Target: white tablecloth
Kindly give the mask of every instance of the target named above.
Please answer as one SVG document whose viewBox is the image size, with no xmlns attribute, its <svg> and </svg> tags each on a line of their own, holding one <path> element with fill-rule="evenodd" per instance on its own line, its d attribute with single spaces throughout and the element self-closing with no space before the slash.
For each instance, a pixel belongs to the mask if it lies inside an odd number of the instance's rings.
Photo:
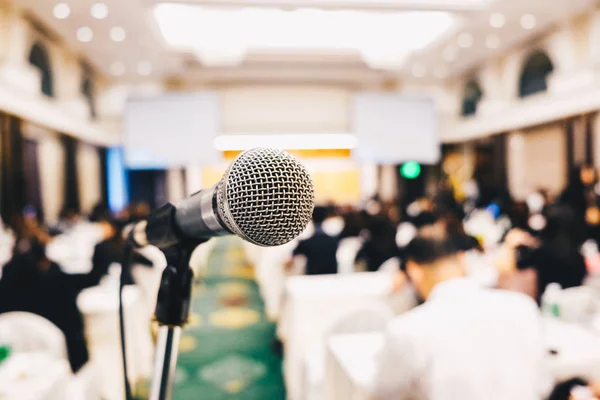
<svg viewBox="0 0 600 400">
<path fill-rule="evenodd" d="M 41 353 L 20 353 L 10 357 L 0 365 L 0 399 L 5 400 L 64 400 L 69 398 L 69 386 L 73 377 L 68 362 L 63 359 L 57 359 L 47 354 Z"/>
<path fill-rule="evenodd" d="M 286 291 L 285 308 L 279 326 L 279 336 L 284 340 L 285 350 L 284 369 L 288 398 L 295 400 L 301 398 L 303 386 L 303 369 L 305 353 L 324 343 L 326 334 L 331 329 L 331 324 L 351 311 L 370 304 L 386 304 L 391 292 L 392 280 L 389 274 L 368 272 L 345 275 L 298 276 L 288 278 L 285 285 Z"/>
<path fill-rule="evenodd" d="M 375 359 L 377 354 L 383 346 L 384 339 L 382 333 L 335 335 L 328 340 L 326 380 L 324 390 L 325 400 L 368 400 L 371 396 L 371 390 L 375 375 Z M 556 320 L 544 320 L 544 345 L 548 351 L 552 350 L 557 351 L 556 355 L 548 354 L 546 366 L 555 382 L 577 377 L 592 380 L 600 380 L 600 333 L 575 325 L 566 323 Z"/>
<path fill-rule="evenodd" d="M 84 317 L 86 335 L 90 352 L 90 362 L 94 365 L 94 369 L 100 373 L 104 398 L 115 400 L 123 399 L 124 388 L 118 313 L 118 283 L 113 281 L 106 281 L 101 285 L 84 290 L 77 299 L 78 306 Z M 152 372 L 153 348 L 150 330 L 150 322 L 140 289 L 134 286 L 127 286 L 124 291 L 124 306 L 128 368 L 129 377 L 131 382 L 150 377 Z"/>
</svg>

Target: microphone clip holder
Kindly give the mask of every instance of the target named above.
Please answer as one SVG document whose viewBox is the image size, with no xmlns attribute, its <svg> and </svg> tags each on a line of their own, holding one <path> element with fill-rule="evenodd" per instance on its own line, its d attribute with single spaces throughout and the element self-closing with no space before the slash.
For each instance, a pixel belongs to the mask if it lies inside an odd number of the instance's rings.
<svg viewBox="0 0 600 400">
<path fill-rule="evenodd" d="M 160 327 L 158 337 L 154 370 L 150 395 L 150 400 L 167 400 L 171 397 L 173 377 L 176 367 L 181 329 L 188 320 L 191 300 L 191 295 L 194 279 L 194 275 L 189 265 L 191 255 L 193 251 L 203 241 L 195 241 L 191 242 L 180 242 L 169 247 L 161 249 L 167 260 L 167 265 L 162 274 L 155 312 L 155 318 Z"/>
</svg>

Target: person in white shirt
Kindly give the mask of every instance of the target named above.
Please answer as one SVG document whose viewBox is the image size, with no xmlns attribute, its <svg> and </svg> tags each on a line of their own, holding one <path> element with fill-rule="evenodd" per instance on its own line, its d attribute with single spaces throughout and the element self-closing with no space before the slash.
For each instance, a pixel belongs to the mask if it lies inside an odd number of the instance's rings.
<svg viewBox="0 0 600 400">
<path fill-rule="evenodd" d="M 417 400 L 540 400 L 545 389 L 542 360 L 544 352 L 541 333 L 541 318 L 534 300 L 522 294 L 486 288 L 465 277 L 466 270 L 459 247 L 442 227 L 434 225 L 422 228 L 406 249 L 404 254 L 407 276 L 425 303 L 391 321 L 387 327 L 384 346 L 377 359 L 377 372 L 373 391 L 376 399 Z"/>
</svg>

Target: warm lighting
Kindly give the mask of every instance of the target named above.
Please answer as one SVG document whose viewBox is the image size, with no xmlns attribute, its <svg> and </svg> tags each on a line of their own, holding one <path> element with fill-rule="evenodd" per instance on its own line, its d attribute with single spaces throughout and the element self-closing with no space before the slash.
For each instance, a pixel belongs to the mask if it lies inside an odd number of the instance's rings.
<svg viewBox="0 0 600 400">
<path fill-rule="evenodd" d="M 120 62 L 114 62 L 109 66 L 109 71 L 112 76 L 122 76 L 125 72 L 125 67 L 124 63 Z"/>
<path fill-rule="evenodd" d="M 110 38 L 115 42 L 121 42 L 125 40 L 126 38 L 126 34 L 125 29 L 119 26 L 116 26 L 110 29 Z"/>
<path fill-rule="evenodd" d="M 448 69 L 443 66 L 439 66 L 434 69 L 434 74 L 437 78 L 442 79 L 448 77 Z"/>
<path fill-rule="evenodd" d="M 474 39 L 472 35 L 468 33 L 461 33 L 458 37 L 457 41 L 458 45 L 462 48 L 468 48 L 472 46 L 474 41 Z"/>
<path fill-rule="evenodd" d="M 103 3 L 96 3 L 91 7 L 90 12 L 93 18 L 101 20 L 102 19 L 106 18 L 108 15 L 108 10 L 107 6 Z"/>
<path fill-rule="evenodd" d="M 148 61 L 142 61 L 138 63 L 137 67 L 137 71 L 139 75 L 146 76 L 150 75 L 152 72 L 152 64 Z"/>
<path fill-rule="evenodd" d="M 58 19 L 65 19 L 69 17 L 70 13 L 70 7 L 65 3 L 60 3 L 56 4 L 53 10 L 53 15 Z"/>
<path fill-rule="evenodd" d="M 368 64 L 375 67 L 396 68 L 400 67 L 408 55 L 429 45 L 455 26 L 456 20 L 452 13 L 436 11 L 368 12 L 353 10 L 330 10 L 302 8 L 291 11 L 274 8 L 229 8 L 203 7 L 195 5 L 162 3 L 155 7 L 154 14 L 161 32 L 166 43 L 179 49 L 192 51 L 204 59 L 212 58 L 223 59 L 228 62 L 252 51 L 332 51 L 341 53 L 358 52 Z M 398 38 L 391 45 L 389 37 Z M 210 56 L 215 52 L 219 53 L 217 57 Z M 227 56 L 228 52 L 234 53 L 232 57 Z"/>
<path fill-rule="evenodd" d="M 493 13 L 490 17 L 490 18 L 489 22 L 491 27 L 496 28 L 501 28 L 505 25 L 506 21 L 506 17 L 503 14 L 499 13 Z"/>
<path fill-rule="evenodd" d="M 521 25 L 523 29 L 530 30 L 534 29 L 536 25 L 536 19 L 534 15 L 530 14 L 524 14 L 521 18 Z"/>
<path fill-rule="evenodd" d="M 213 140 L 213 146 L 220 151 L 241 151 L 259 147 L 269 147 L 290 150 L 315 150 L 338 149 L 352 149 L 356 147 L 357 143 L 357 139 L 354 135 L 341 133 L 322 133 L 320 134 L 265 134 L 261 135 L 249 134 L 234 134 L 220 135 Z"/>
<path fill-rule="evenodd" d="M 77 31 L 76 35 L 78 40 L 82 42 L 90 42 L 93 38 L 93 32 L 90 27 L 84 26 L 85 27 L 80 27 Z"/>
<path fill-rule="evenodd" d="M 453 46 L 448 46 L 443 52 L 443 56 L 446 61 L 451 61 L 449 62 L 455 61 L 458 57 L 458 50 L 457 48 Z"/>
<path fill-rule="evenodd" d="M 491 34 L 487 36 L 485 43 L 487 48 L 492 49 L 497 49 L 499 48 L 501 44 L 501 40 L 499 36 L 497 35 Z"/>
<path fill-rule="evenodd" d="M 414 77 L 420 78 L 424 77 L 426 74 L 426 67 L 422 64 L 414 64 L 412 68 L 412 73 Z"/>
</svg>

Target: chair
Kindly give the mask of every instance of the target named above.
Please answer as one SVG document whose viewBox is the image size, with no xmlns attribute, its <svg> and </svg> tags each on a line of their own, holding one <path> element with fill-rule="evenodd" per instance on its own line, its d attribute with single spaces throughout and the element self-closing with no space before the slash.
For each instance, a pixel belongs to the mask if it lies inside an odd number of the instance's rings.
<svg viewBox="0 0 600 400">
<path fill-rule="evenodd" d="M 384 262 L 379 268 L 378 271 L 381 272 L 388 273 L 392 273 L 396 272 L 400 270 L 400 259 L 396 257 L 393 257 Z"/>
<path fill-rule="evenodd" d="M 355 260 L 358 253 L 363 243 L 363 239 L 356 237 L 349 237 L 351 238 L 346 238 L 340 241 L 336 255 L 336 257 L 338 264 L 338 273 L 345 274 L 355 272 Z"/>
<path fill-rule="evenodd" d="M 16 353 L 33 352 L 44 352 L 52 355 L 58 359 L 68 360 L 68 355 L 66 345 L 66 340 L 61 330 L 50 321 L 38 315 L 26 312 L 11 312 L 0 315 L 0 343 L 8 343 L 11 347 L 11 351 Z"/>
<path fill-rule="evenodd" d="M 195 248 L 191 255 L 190 262 L 190 266 L 193 271 L 195 276 L 201 276 L 205 275 L 208 267 L 208 262 L 209 256 L 214 248 L 217 241 L 213 238 Z"/>
<path fill-rule="evenodd" d="M 326 372 L 327 356 L 326 345 L 330 336 L 342 334 L 365 333 L 383 331 L 388 323 L 393 317 L 393 313 L 391 309 L 383 304 L 373 304 L 351 311 L 334 322 L 329 330 L 325 335 L 324 339 L 320 346 L 316 346 L 305 354 L 304 367 L 304 400 L 318 400 L 324 398 L 324 385 Z"/>
</svg>

